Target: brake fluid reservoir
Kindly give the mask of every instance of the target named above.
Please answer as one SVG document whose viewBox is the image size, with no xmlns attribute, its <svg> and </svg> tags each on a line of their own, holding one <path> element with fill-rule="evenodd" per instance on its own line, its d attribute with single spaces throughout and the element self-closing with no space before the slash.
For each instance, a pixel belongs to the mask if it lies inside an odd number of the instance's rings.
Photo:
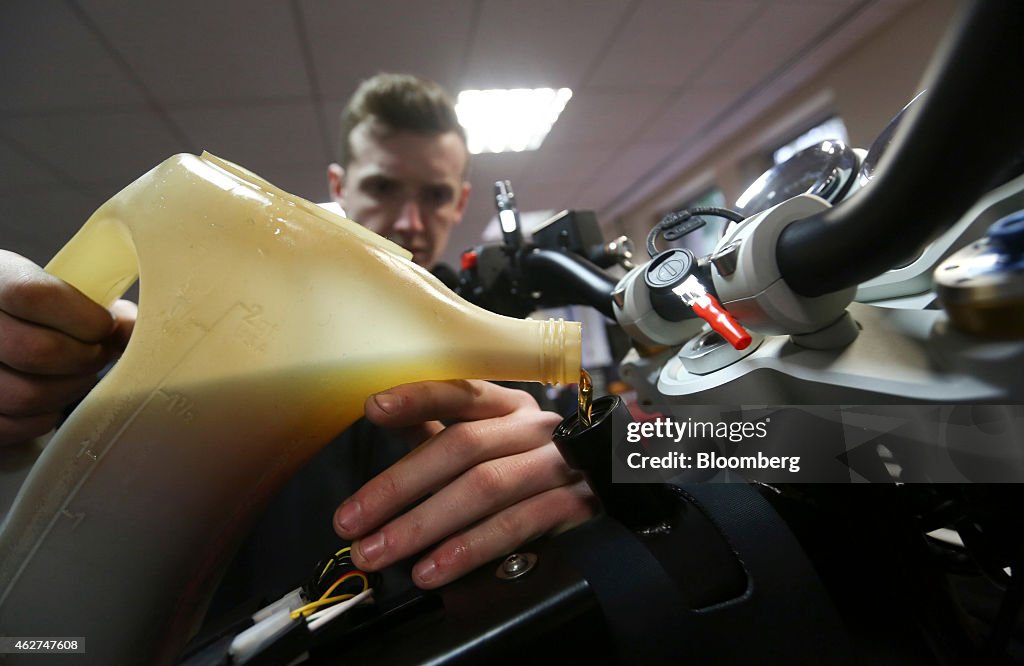
<svg viewBox="0 0 1024 666">
<path fill-rule="evenodd" d="M 940 264 L 934 272 L 935 289 L 954 325 L 963 331 L 986 338 L 1011 339 L 1024 337 L 1024 211 L 1018 211 L 999 220 L 990 226 L 985 237 L 956 252 Z"/>
<path fill-rule="evenodd" d="M 403 249 L 355 224 L 290 195 L 234 165 L 207 155 L 175 155 L 105 203 L 46 268 L 108 307 L 140 276 L 139 314 L 132 339 L 122 358 L 65 422 L 31 470 L 0 532 L 0 633 L 10 636 L 73 636 L 87 639 L 85 661 L 100 664 L 172 662 L 200 616 L 218 577 L 257 510 L 318 448 L 360 416 L 366 396 L 411 380 L 472 378 L 573 383 L 580 374 L 579 323 L 509 319 L 467 304 L 415 263 Z"/>
</svg>

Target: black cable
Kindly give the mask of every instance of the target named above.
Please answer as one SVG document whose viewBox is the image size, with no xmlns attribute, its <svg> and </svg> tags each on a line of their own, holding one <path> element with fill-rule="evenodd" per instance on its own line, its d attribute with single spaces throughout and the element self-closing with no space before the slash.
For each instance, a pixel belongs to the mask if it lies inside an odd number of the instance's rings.
<svg viewBox="0 0 1024 666">
<path fill-rule="evenodd" d="M 739 213 L 729 209 L 713 207 L 698 207 L 690 209 L 684 209 L 672 212 L 663 217 L 652 229 L 647 237 L 646 245 L 649 256 L 653 258 L 658 252 L 656 245 L 657 238 L 664 232 L 688 224 L 689 227 L 675 237 L 680 237 L 704 225 L 705 221 L 697 216 L 708 215 L 721 217 L 737 223 L 742 222 L 745 218 Z"/>
</svg>

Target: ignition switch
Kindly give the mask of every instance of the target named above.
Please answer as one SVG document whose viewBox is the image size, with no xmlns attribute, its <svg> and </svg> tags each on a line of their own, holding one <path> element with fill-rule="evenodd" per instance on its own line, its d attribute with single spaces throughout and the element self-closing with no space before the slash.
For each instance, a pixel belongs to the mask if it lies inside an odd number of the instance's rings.
<svg viewBox="0 0 1024 666">
<path fill-rule="evenodd" d="M 673 322 L 699 316 L 736 349 L 743 350 L 751 343 L 752 337 L 720 304 L 698 277 L 697 260 L 689 249 L 671 249 L 660 253 L 652 259 L 645 272 L 644 279 L 649 289 L 652 306 L 659 316 Z"/>
</svg>

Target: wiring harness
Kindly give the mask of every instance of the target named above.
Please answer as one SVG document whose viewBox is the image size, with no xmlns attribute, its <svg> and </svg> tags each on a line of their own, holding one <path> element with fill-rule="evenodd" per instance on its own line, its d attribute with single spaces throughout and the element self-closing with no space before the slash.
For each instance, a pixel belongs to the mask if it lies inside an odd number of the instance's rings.
<svg viewBox="0 0 1024 666">
<path fill-rule="evenodd" d="M 277 601 L 265 607 L 253 615 L 254 624 L 234 637 L 228 650 L 232 663 L 244 664 L 293 629 L 299 622 L 303 623 L 308 631 L 314 632 L 352 608 L 365 602 L 372 601 L 374 576 L 356 568 L 351 557 L 351 547 L 347 546 L 338 550 L 329 557 L 317 564 L 313 578 L 304 585 L 290 592 Z"/>
</svg>

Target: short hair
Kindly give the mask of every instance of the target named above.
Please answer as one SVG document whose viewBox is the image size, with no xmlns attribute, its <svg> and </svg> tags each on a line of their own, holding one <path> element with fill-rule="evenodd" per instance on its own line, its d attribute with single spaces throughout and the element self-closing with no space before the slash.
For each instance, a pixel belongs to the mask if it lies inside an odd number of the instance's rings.
<svg viewBox="0 0 1024 666">
<path fill-rule="evenodd" d="M 363 121 L 371 119 L 391 131 L 407 131 L 431 135 L 455 131 L 466 146 L 466 133 L 458 120 L 452 100 L 439 84 L 407 74 L 381 73 L 363 81 L 358 87 L 341 113 L 339 151 L 339 163 L 346 168 L 352 158 L 350 137 L 353 130 Z"/>
</svg>

